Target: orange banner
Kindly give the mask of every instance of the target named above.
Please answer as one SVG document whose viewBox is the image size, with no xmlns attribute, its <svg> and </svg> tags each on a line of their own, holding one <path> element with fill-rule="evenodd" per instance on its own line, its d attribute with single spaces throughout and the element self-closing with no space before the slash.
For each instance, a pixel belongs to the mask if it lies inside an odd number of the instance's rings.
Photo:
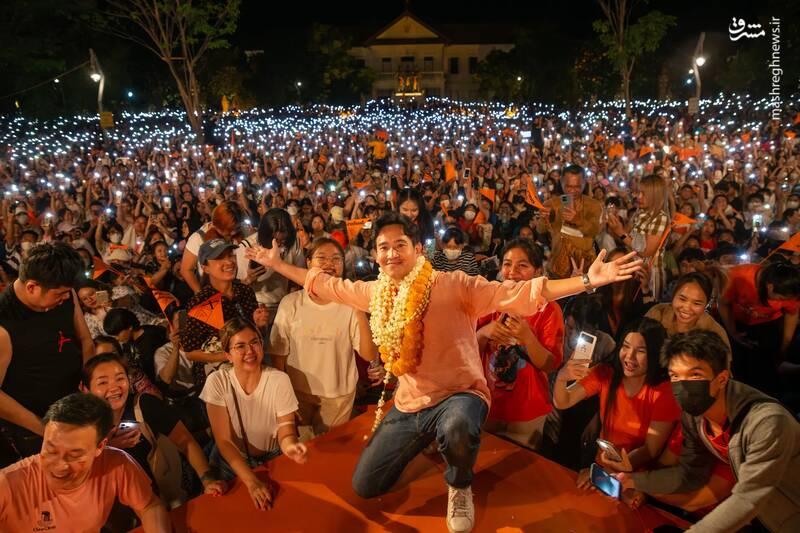
<svg viewBox="0 0 800 533">
<path fill-rule="evenodd" d="M 124 274 L 114 268 L 103 261 L 97 257 L 93 257 L 94 272 L 92 279 L 97 279 L 101 276 L 107 271 L 109 271 L 119 276 L 124 276 Z"/>
<path fill-rule="evenodd" d="M 216 329 L 221 329 L 224 324 L 224 318 L 222 306 L 222 294 L 219 292 L 194 307 L 188 311 L 188 315 L 202 322 L 207 324 Z"/>
<path fill-rule="evenodd" d="M 357 219 L 353 219 L 346 221 L 346 225 L 348 241 L 353 241 L 361 230 L 366 222 L 369 221 L 369 218 L 361 218 Z"/>
<path fill-rule="evenodd" d="M 368 181 L 364 181 L 366 182 L 353 182 L 352 185 L 357 189 L 361 189 L 366 187 L 370 185 L 371 183 Z"/>
</svg>

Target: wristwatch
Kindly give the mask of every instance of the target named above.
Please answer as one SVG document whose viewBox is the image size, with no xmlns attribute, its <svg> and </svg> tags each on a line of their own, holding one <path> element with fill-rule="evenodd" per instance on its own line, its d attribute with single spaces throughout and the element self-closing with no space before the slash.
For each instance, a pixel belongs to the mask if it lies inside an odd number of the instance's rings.
<svg viewBox="0 0 800 533">
<path fill-rule="evenodd" d="M 591 283 L 588 274 L 582 274 L 582 280 L 586 293 L 591 294 L 595 293 L 597 289 Z"/>
</svg>

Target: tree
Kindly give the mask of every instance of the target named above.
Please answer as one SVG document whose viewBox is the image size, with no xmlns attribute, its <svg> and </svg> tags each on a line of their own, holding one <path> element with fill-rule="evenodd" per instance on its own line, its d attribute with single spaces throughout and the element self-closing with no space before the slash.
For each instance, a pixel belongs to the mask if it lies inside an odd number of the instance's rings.
<svg viewBox="0 0 800 533">
<path fill-rule="evenodd" d="M 486 99 L 507 102 L 514 100 L 519 95 L 521 82 L 516 79 L 522 76 L 515 59 L 516 54 L 511 51 L 492 50 L 485 59 L 479 62 L 475 76 L 479 83 L 479 91 L 482 97 Z"/>
<path fill-rule="evenodd" d="M 357 59 L 347 53 L 352 46 L 352 39 L 339 29 L 329 26 L 315 23 L 312 27 L 308 46 L 308 50 L 316 64 L 316 79 L 311 80 L 313 88 L 320 98 L 324 100 L 341 102 L 358 98 L 361 94 L 368 93 L 375 78 L 375 74 L 373 70 L 359 63 Z"/>
<path fill-rule="evenodd" d="M 626 115 L 631 117 L 630 92 L 630 85 L 632 74 L 636 61 L 646 53 L 652 53 L 658 48 L 669 27 L 674 26 L 676 18 L 658 11 L 652 11 L 640 17 L 634 24 L 629 20 L 637 0 L 597 0 L 607 20 L 595 20 L 593 27 L 605 49 L 606 56 L 610 59 L 620 76 L 621 87 L 626 103 Z"/>
<path fill-rule="evenodd" d="M 198 77 L 201 59 L 210 50 L 227 47 L 229 43 L 226 38 L 235 31 L 239 14 L 240 0 L 109 0 L 110 10 L 106 13 L 109 21 L 105 29 L 118 36 L 137 43 L 154 53 L 167 67 L 175 82 L 192 128 L 199 142 L 203 141 L 202 120 L 202 100 Z"/>
</svg>

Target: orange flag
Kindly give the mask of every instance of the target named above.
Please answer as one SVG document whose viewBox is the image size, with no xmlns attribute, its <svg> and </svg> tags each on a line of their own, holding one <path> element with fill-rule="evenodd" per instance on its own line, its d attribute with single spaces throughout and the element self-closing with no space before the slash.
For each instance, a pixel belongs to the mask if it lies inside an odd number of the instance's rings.
<svg viewBox="0 0 800 533">
<path fill-rule="evenodd" d="M 352 185 L 357 189 L 361 189 L 366 187 L 370 185 L 371 184 L 369 181 L 365 181 L 363 182 L 353 182 Z"/>
<path fill-rule="evenodd" d="M 481 188 L 480 191 L 481 195 L 485 197 L 494 203 L 495 201 L 495 190 L 488 188 Z"/>
<path fill-rule="evenodd" d="M 121 272 L 115 269 L 103 261 L 98 257 L 93 257 L 94 271 L 92 279 L 97 279 L 101 276 L 107 271 L 109 271 L 115 274 L 121 276 L 125 276 Z"/>
<path fill-rule="evenodd" d="M 353 241 L 361 230 L 366 222 L 369 221 L 369 218 L 360 218 L 358 219 L 353 219 L 346 221 L 346 227 L 347 231 L 348 241 Z"/>
<path fill-rule="evenodd" d="M 445 161 L 445 177 L 446 183 L 456 179 L 457 173 L 455 167 L 451 161 Z"/>
<path fill-rule="evenodd" d="M 544 207 L 540 200 L 534 186 L 529 182 L 527 186 L 527 196 L 526 201 L 538 209 L 544 209 Z"/>
<path fill-rule="evenodd" d="M 698 221 L 694 219 L 688 217 L 682 214 L 683 213 L 676 212 L 673 216 L 671 224 L 674 225 L 689 225 L 697 223 Z"/>
<path fill-rule="evenodd" d="M 153 295 L 162 311 L 165 313 L 168 305 L 173 302 L 178 302 L 177 298 L 173 295 L 166 291 L 156 290 L 152 290 Z"/>
<path fill-rule="evenodd" d="M 207 324 L 216 329 L 221 329 L 224 324 L 224 318 L 222 306 L 222 294 L 219 292 L 194 307 L 188 311 L 188 315 L 202 322 Z"/>
<path fill-rule="evenodd" d="M 800 253 L 800 232 L 797 232 L 788 240 L 777 248 L 782 249 L 788 250 L 794 253 Z"/>
</svg>

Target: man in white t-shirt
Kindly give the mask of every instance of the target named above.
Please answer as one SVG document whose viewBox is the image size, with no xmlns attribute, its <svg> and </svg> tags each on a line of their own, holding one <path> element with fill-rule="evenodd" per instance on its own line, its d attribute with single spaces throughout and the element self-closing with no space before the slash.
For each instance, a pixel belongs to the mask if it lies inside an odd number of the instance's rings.
<svg viewBox="0 0 800 533">
<path fill-rule="evenodd" d="M 276 367 L 289 375 L 299 403 L 301 441 L 311 438 L 350 420 L 358 376 L 355 358 L 356 350 L 366 361 L 372 361 L 378 354 L 372 341 L 366 314 L 345 305 L 322 300 L 302 290 L 288 294 L 281 300 L 271 332 L 268 351 Z M 344 252 L 337 240 L 321 238 L 314 241 L 308 252 L 308 268 L 317 267 L 332 276 L 342 277 L 344 264 Z"/>
</svg>

